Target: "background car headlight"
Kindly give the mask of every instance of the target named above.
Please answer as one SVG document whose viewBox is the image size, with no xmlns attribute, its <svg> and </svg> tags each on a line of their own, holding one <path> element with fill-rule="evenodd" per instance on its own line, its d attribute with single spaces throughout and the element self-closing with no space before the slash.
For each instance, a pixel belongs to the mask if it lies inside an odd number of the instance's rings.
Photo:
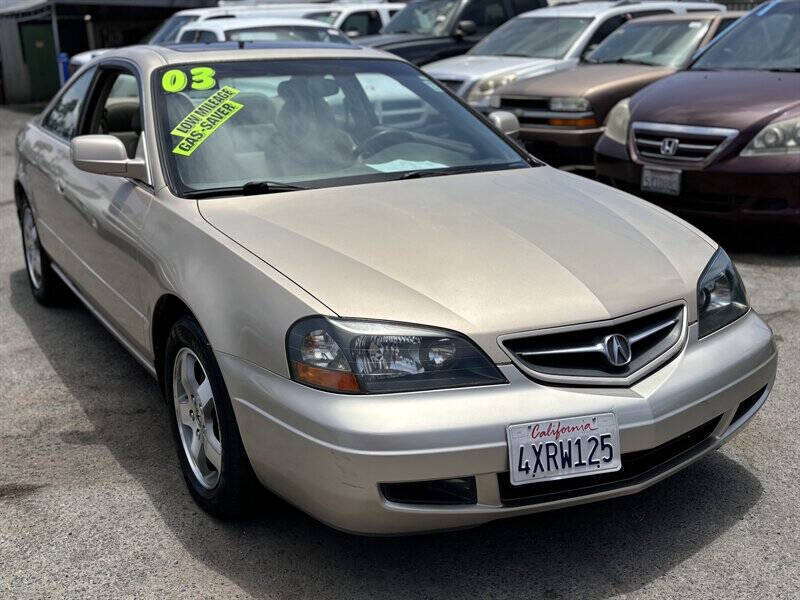
<svg viewBox="0 0 800 600">
<path fill-rule="evenodd" d="M 425 390 L 504 383 L 507 381 L 489 358 L 467 338 L 454 332 L 418 326 L 368 321 L 344 320 L 322 317 L 310 317 L 299 321 L 292 326 L 287 335 L 287 352 L 292 378 L 301 383 L 325 390 L 348 393 L 383 393 Z"/>
<path fill-rule="evenodd" d="M 740 154 L 742 156 L 752 156 L 775 155 L 800 153 L 800 117 L 770 123 L 762 129 L 748 144 Z"/>
<path fill-rule="evenodd" d="M 488 105 L 492 94 L 499 88 L 516 80 L 517 74 L 509 74 L 507 75 L 499 75 L 482 80 L 473 85 L 468 95 L 467 99 L 468 103 L 475 104 Z"/>
<path fill-rule="evenodd" d="M 550 111 L 575 112 L 584 112 L 590 110 L 590 103 L 586 98 L 574 97 L 552 97 L 549 102 Z"/>
<path fill-rule="evenodd" d="M 719 248 L 705 269 L 698 282 L 697 291 L 699 334 L 701 338 L 736 320 L 747 312 L 749 307 L 744 284 L 734 265 L 723 249 Z"/>
<path fill-rule="evenodd" d="M 627 145 L 628 130 L 630 119 L 629 98 L 625 98 L 617 103 L 610 111 L 606 120 L 604 135 L 610 139 L 622 145 Z"/>
</svg>

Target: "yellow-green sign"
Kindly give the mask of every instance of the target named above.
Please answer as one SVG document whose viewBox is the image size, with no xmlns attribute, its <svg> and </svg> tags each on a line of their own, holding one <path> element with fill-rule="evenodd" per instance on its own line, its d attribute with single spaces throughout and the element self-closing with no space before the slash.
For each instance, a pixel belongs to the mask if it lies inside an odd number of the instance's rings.
<svg viewBox="0 0 800 600">
<path fill-rule="evenodd" d="M 189 113 L 170 133 L 183 138 L 173 150 L 173 153 L 188 157 L 223 124 L 244 106 L 232 100 L 240 91 L 229 86 L 223 86 Z"/>
</svg>

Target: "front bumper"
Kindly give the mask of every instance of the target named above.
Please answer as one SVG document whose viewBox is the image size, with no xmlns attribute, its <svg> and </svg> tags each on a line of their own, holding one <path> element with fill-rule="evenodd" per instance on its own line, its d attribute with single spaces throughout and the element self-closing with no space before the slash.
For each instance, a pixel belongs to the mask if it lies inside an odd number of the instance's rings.
<svg viewBox="0 0 800 600">
<path fill-rule="evenodd" d="M 640 188 L 642 165 L 632 162 L 627 149 L 620 144 L 602 136 L 595 147 L 594 160 L 597 178 L 677 213 L 689 217 L 702 217 L 718 220 L 752 222 L 769 222 L 800 225 L 800 157 L 794 156 L 754 158 L 735 157 L 723 160 L 701 170 L 683 170 L 681 177 L 681 193 L 678 197 L 655 193 L 642 192 Z"/>
<path fill-rule="evenodd" d="M 320 520 L 340 529 L 367 534 L 395 534 L 468 527 L 501 518 L 569 506 L 637 492 L 676 472 L 727 441 L 764 404 L 775 377 L 777 355 L 771 330 L 752 310 L 738 321 L 699 341 L 696 323 L 690 326 L 688 343 L 674 360 L 629 388 L 592 388 L 548 387 L 528 379 L 513 365 L 500 366 L 509 385 L 374 396 L 349 396 L 321 392 L 295 383 L 230 355 L 216 353 L 234 405 L 242 439 L 256 474 L 264 485 Z M 536 498 L 536 484 L 528 486 L 534 498 L 521 501 L 503 496 L 503 474 L 509 469 L 505 433 L 508 424 L 612 411 L 618 418 L 624 470 L 627 455 L 658 447 L 718 418 L 702 440 L 635 477 L 585 493 L 567 493 L 542 501 Z M 381 483 L 431 480 L 475 476 L 478 503 L 466 505 L 403 504 L 386 500 L 378 489 Z M 742 402 L 752 399 L 747 411 L 733 418 Z"/>
<path fill-rule="evenodd" d="M 593 160 L 593 148 L 604 131 L 603 127 L 581 129 L 561 128 L 549 126 L 534 126 L 521 124 L 520 131 L 520 138 L 529 152 L 535 156 L 555 166 L 573 165 L 591 165 Z"/>
</svg>

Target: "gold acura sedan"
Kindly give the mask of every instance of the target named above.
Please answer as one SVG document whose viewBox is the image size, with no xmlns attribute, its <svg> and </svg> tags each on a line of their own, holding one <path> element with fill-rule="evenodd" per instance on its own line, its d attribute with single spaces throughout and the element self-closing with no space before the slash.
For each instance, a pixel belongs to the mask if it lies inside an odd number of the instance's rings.
<svg viewBox="0 0 800 600">
<path fill-rule="evenodd" d="M 108 52 L 78 71 L 47 108 L 20 131 L 15 188 L 28 274 L 34 298 L 50 305 L 71 289 L 162 385 L 187 488 L 202 508 L 223 518 L 237 515 L 258 482 L 327 524 L 356 533 L 392 534 L 455 528 L 637 492 L 673 474 L 728 441 L 764 404 L 775 379 L 776 351 L 771 330 L 749 306 L 742 280 L 725 252 L 691 225 L 637 198 L 538 163 L 503 135 L 516 127 L 514 115 L 494 112 L 486 121 L 413 66 L 396 57 L 360 47 L 287 43 L 128 48 Z"/>
</svg>

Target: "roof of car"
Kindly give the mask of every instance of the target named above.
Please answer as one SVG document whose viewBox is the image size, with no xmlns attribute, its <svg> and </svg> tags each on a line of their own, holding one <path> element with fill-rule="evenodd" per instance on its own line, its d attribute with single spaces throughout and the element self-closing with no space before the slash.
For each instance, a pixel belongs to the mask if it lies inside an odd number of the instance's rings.
<svg viewBox="0 0 800 600">
<path fill-rule="evenodd" d="M 144 69 L 154 69 L 165 65 L 176 64 L 231 61 L 297 59 L 341 59 L 362 58 L 391 60 L 405 62 L 400 57 L 378 50 L 351 45 L 304 42 L 219 42 L 206 44 L 183 44 L 168 46 L 152 46 L 142 45 L 110 50 L 96 59 L 100 61 L 117 58 L 128 59 L 138 64 Z"/>
<path fill-rule="evenodd" d="M 273 17 L 252 17 L 224 18 L 201 21 L 188 24 L 183 27 L 181 31 L 200 30 L 213 30 L 223 32 L 231 30 L 236 30 L 260 27 L 303 26 L 308 27 L 329 29 L 331 26 L 321 21 L 296 17 L 292 17 L 275 16 Z"/>
<path fill-rule="evenodd" d="M 655 10 L 680 6 L 688 9 L 709 8 L 718 7 L 724 9 L 723 5 L 700 1 L 696 2 L 683 2 L 679 0 L 649 1 L 642 2 L 594 1 L 561 4 L 541 8 L 521 14 L 521 18 L 562 16 L 569 17 L 593 17 L 610 12 L 624 13 L 639 10 Z"/>
<path fill-rule="evenodd" d="M 748 11 L 709 11 L 707 12 L 694 12 L 678 14 L 654 15 L 637 18 L 632 21 L 637 23 L 642 22 L 684 21 L 689 21 L 701 19 L 726 18 L 738 18 L 746 14 Z"/>
</svg>

